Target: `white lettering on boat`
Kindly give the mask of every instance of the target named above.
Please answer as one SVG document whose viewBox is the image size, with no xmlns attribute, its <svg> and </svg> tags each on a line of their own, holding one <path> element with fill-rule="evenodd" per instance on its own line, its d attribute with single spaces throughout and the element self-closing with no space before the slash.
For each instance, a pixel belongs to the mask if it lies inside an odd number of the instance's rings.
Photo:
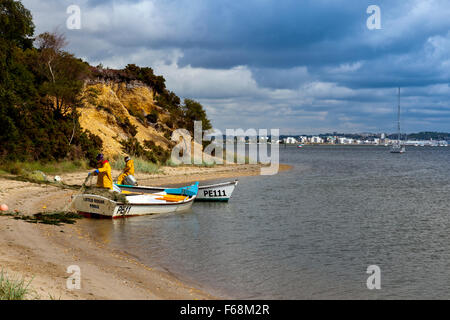
<svg viewBox="0 0 450 320">
<path fill-rule="evenodd" d="M 105 203 L 105 201 L 100 199 L 84 198 L 83 197 L 83 201 L 92 203 L 103 204 Z"/>
</svg>

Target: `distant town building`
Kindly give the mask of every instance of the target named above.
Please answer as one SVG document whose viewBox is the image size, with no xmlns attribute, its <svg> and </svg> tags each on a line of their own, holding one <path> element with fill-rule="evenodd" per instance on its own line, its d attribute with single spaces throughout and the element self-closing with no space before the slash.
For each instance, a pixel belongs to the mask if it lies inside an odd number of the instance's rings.
<svg viewBox="0 0 450 320">
<path fill-rule="evenodd" d="M 286 137 L 288 138 L 284 139 L 284 142 L 287 144 L 295 144 L 299 142 L 293 137 Z"/>
<path fill-rule="evenodd" d="M 304 143 L 308 143 L 309 141 L 308 137 L 304 136 L 300 136 L 299 138 L 298 136 L 299 142 Z"/>
<path fill-rule="evenodd" d="M 324 141 L 321 137 L 315 136 L 311 138 L 310 142 L 315 144 L 319 144 L 324 142 Z"/>
<path fill-rule="evenodd" d="M 339 137 L 338 140 L 339 140 L 339 144 L 352 144 L 354 143 L 354 139 L 350 138 L 343 137 Z"/>
</svg>

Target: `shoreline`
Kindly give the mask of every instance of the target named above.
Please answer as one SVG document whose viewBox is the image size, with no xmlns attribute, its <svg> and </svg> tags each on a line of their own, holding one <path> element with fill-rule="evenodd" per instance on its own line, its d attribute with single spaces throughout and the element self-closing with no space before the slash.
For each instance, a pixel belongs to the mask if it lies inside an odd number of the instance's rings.
<svg viewBox="0 0 450 320">
<path fill-rule="evenodd" d="M 0 241 L 4 245 L 0 247 L 0 266 L 11 278 L 32 280 L 30 287 L 36 295 L 28 298 L 49 299 L 131 299 L 135 300 L 156 299 L 184 299 L 191 300 L 220 298 L 209 290 L 201 289 L 201 284 L 195 284 L 178 278 L 168 271 L 147 266 L 125 252 L 111 248 L 91 236 L 84 224 L 90 222 L 84 219 L 73 224 L 67 224 L 59 226 L 30 223 L 0 214 Z M 62 189 L 55 186 L 7 179 L 0 175 L 0 203 L 7 203 L 11 212 L 19 212 L 24 215 L 61 210 L 68 204 L 75 190 Z M 219 167 L 164 167 L 162 172 L 157 174 L 137 174 L 136 176 L 141 185 L 167 185 L 191 182 L 259 175 L 260 165 L 234 165 Z M 70 265 L 79 265 L 81 273 L 81 290 L 66 290 L 66 281 L 70 274 L 66 272 Z M 77 185 L 85 179 L 86 171 L 60 175 L 66 184 Z M 291 169 L 289 165 L 280 165 L 280 172 Z M 113 178 L 119 172 L 113 171 Z"/>
<path fill-rule="evenodd" d="M 222 179 L 235 179 L 241 177 L 257 176 L 260 175 L 261 165 L 226 165 L 228 166 L 202 167 L 198 167 L 182 166 L 173 168 L 165 167 L 162 174 L 153 175 L 137 174 L 136 176 L 138 181 L 151 185 L 164 185 L 187 184 L 197 181 L 201 182 Z M 280 164 L 278 173 L 292 169 L 292 166 L 284 164 Z"/>
</svg>

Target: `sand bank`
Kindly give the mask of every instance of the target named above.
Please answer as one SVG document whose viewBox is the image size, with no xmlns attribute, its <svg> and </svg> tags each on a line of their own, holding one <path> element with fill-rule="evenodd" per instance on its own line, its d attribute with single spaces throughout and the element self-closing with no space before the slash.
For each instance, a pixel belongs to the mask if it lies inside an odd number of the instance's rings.
<svg viewBox="0 0 450 320">
<path fill-rule="evenodd" d="M 122 252 L 116 251 L 90 237 L 83 225 L 86 221 L 81 220 L 75 224 L 58 226 L 53 225 L 33 224 L 6 216 L 0 216 L 0 266 L 11 275 L 32 280 L 31 285 L 34 294 L 28 298 L 48 299 L 52 298 L 61 299 L 212 299 L 216 297 L 191 285 L 182 282 L 171 274 L 145 266 L 134 258 Z M 76 191 L 49 185 L 42 185 L 26 182 L 10 180 L 14 177 L 0 177 L 0 203 L 6 203 L 12 212 L 16 211 L 26 215 L 40 212 L 60 210 L 69 203 L 71 197 Z M 218 166 L 210 168 L 200 167 L 163 167 L 160 174 L 136 174 L 141 185 L 165 185 L 244 176 L 259 175 L 260 165 L 237 165 L 235 166 Z M 79 265 L 81 272 L 81 290 L 68 290 L 65 283 L 70 274 L 66 272 L 70 265 Z M 66 184 L 80 185 L 86 176 L 86 172 L 61 175 Z M 281 166 L 281 170 L 289 169 L 289 166 Z M 118 176 L 119 172 L 113 172 L 113 176 Z"/>
</svg>

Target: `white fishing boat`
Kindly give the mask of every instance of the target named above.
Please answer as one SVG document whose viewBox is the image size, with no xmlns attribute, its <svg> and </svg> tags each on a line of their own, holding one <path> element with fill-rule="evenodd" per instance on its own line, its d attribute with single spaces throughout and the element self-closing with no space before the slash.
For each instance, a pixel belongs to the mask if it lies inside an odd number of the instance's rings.
<svg viewBox="0 0 450 320">
<path fill-rule="evenodd" d="M 200 186 L 198 188 L 198 193 L 195 201 L 229 201 L 238 183 L 238 180 L 231 182 L 227 182 L 210 185 Z M 157 192 L 163 192 L 168 188 L 162 187 L 153 187 L 137 186 L 117 185 L 120 189 L 126 192 L 149 194 Z"/>
<path fill-rule="evenodd" d="M 101 195 L 89 194 L 80 194 L 75 196 L 72 202 L 72 207 L 80 214 L 87 216 L 96 216 L 110 218 L 119 218 L 155 214 L 159 214 L 179 212 L 184 212 L 190 209 L 197 195 L 198 189 L 198 182 L 195 185 L 176 189 L 168 189 L 164 191 L 151 194 L 131 194 L 125 197 L 126 201 L 121 202 L 112 200 Z"/>
</svg>

